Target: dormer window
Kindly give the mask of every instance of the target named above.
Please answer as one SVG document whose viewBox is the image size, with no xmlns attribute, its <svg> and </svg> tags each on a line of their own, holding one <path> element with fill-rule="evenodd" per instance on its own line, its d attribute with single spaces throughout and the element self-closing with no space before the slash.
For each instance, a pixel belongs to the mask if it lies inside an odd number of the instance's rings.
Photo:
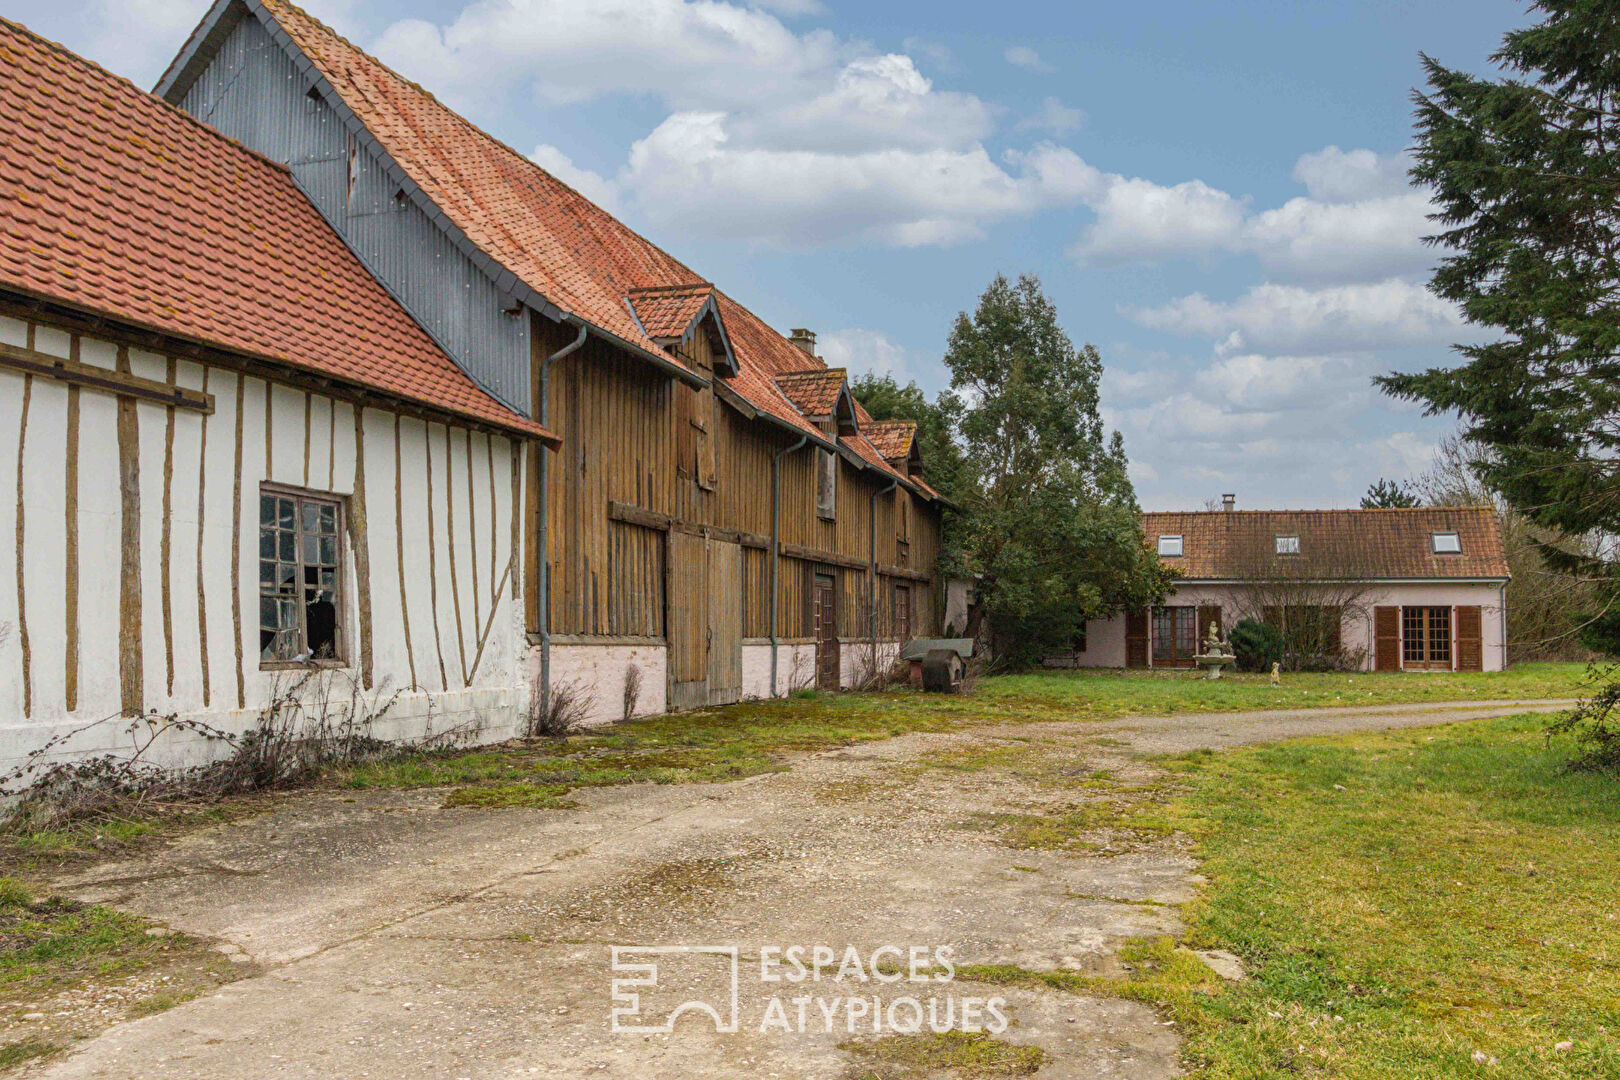
<svg viewBox="0 0 1620 1080">
<path fill-rule="evenodd" d="M 1157 539 L 1157 550 L 1160 557 L 1170 558 L 1183 557 L 1183 537 L 1179 534 L 1159 535 Z"/>
<path fill-rule="evenodd" d="M 1279 555 L 1296 555 L 1300 553 L 1300 537 L 1296 534 L 1278 534 L 1275 538 L 1275 552 Z"/>
<path fill-rule="evenodd" d="M 1460 535 L 1454 531 L 1431 533 L 1431 546 L 1433 554 L 1461 554 Z"/>
</svg>

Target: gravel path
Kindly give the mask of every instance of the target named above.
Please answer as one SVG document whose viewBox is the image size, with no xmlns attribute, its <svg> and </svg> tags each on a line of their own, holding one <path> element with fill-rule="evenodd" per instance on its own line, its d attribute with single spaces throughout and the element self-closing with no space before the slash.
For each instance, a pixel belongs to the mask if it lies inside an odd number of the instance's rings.
<svg viewBox="0 0 1620 1080">
<path fill-rule="evenodd" d="M 935 997 L 939 1009 L 999 993 L 1013 1024 L 1001 1038 L 1048 1051 L 1039 1077 L 1174 1077 L 1176 1036 L 1149 1008 L 1124 1001 L 953 983 L 833 979 L 834 963 L 817 983 L 761 982 L 761 956 L 774 946 L 828 947 L 840 960 L 852 945 L 867 964 L 878 947 L 952 947 L 955 961 L 1111 973 L 1123 939 L 1179 931 L 1178 908 L 1201 883 L 1179 837 L 1143 839 L 1097 827 L 1064 849 L 1013 846 L 1018 822 L 1051 820 L 1091 803 L 1151 796 L 1159 775 L 1142 755 L 1553 709 L 1562 703 L 1494 702 L 1033 724 L 904 737 L 805 757 L 790 770 L 727 785 L 622 787 L 581 791 L 579 810 L 443 810 L 439 791 L 310 794 L 256 818 L 199 832 L 162 851 L 66 877 L 56 887 L 81 899 L 112 902 L 186 932 L 209 936 L 263 966 L 262 973 L 156 1016 L 118 1025 L 35 1073 L 55 1077 L 669 1077 L 844 1077 L 857 1060 L 838 1045 L 873 1028 L 866 1002 Z M 612 1032 L 612 946 L 733 946 L 738 951 L 738 1031 L 720 1034 L 707 1016 L 685 1015 L 671 1035 Z M 707 953 L 633 958 L 660 962 L 659 986 L 642 988 L 639 1014 L 655 1025 L 686 997 L 726 1003 L 730 956 Z"/>
</svg>

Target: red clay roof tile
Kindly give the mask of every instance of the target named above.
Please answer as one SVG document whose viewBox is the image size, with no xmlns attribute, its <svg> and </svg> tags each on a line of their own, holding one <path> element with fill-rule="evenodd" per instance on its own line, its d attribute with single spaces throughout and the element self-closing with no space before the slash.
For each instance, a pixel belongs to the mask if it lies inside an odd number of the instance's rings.
<svg viewBox="0 0 1620 1080">
<path fill-rule="evenodd" d="M 1179 569 L 1186 578 L 1208 580 L 1249 580 L 1274 577 L 1292 580 L 1366 579 L 1497 579 L 1509 576 L 1496 513 L 1488 507 L 1442 507 L 1380 510 L 1155 512 L 1142 515 L 1148 542 L 1155 545 L 1159 536 L 1180 535 L 1183 539 L 1183 556 L 1162 558 L 1164 564 Z M 1432 534 L 1456 531 L 1462 548 L 1459 554 L 1434 554 Z M 1298 536 L 1298 554 L 1276 554 L 1276 536 Z"/>
<path fill-rule="evenodd" d="M 295 186 L 289 173 L 142 90 L 8 20 L 0 18 L 0 177 L 0 287 L 231 352 L 284 364 L 511 431 L 552 439 L 536 422 L 512 412 L 473 383 L 370 275 Z"/>
</svg>

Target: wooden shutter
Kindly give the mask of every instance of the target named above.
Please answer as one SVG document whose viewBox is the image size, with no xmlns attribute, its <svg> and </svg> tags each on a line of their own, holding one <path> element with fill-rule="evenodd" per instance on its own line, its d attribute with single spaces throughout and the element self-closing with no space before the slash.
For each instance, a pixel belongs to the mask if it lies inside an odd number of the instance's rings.
<svg viewBox="0 0 1620 1080">
<path fill-rule="evenodd" d="M 1126 612 L 1126 668 L 1146 668 L 1148 664 L 1148 623 L 1146 612 L 1140 609 L 1133 609 Z"/>
<path fill-rule="evenodd" d="M 1401 671 L 1400 608 L 1395 606 L 1379 606 L 1374 608 L 1375 669 L 1379 671 Z"/>
<path fill-rule="evenodd" d="M 1224 639 L 1224 627 L 1222 619 L 1222 608 L 1218 605 L 1203 605 L 1198 608 L 1195 640 L 1198 648 L 1201 652 L 1209 631 L 1210 624 L 1214 623 L 1217 629 L 1217 633 Z"/>
<path fill-rule="evenodd" d="M 1455 609 L 1454 631 L 1458 671 L 1483 671 L 1482 626 L 1482 608 L 1478 606 L 1460 606 Z"/>
</svg>

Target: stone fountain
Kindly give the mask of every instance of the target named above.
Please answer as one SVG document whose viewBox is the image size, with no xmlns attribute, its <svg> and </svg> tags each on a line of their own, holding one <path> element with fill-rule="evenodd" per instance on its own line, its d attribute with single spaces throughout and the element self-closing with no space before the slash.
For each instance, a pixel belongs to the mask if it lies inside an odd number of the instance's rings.
<svg viewBox="0 0 1620 1080">
<path fill-rule="evenodd" d="M 1217 680 L 1221 678 L 1223 669 L 1235 665 L 1238 660 L 1230 645 L 1221 639 L 1218 623 L 1211 621 L 1201 654 L 1195 655 L 1192 659 L 1197 667 L 1205 670 L 1207 679 Z"/>
</svg>

